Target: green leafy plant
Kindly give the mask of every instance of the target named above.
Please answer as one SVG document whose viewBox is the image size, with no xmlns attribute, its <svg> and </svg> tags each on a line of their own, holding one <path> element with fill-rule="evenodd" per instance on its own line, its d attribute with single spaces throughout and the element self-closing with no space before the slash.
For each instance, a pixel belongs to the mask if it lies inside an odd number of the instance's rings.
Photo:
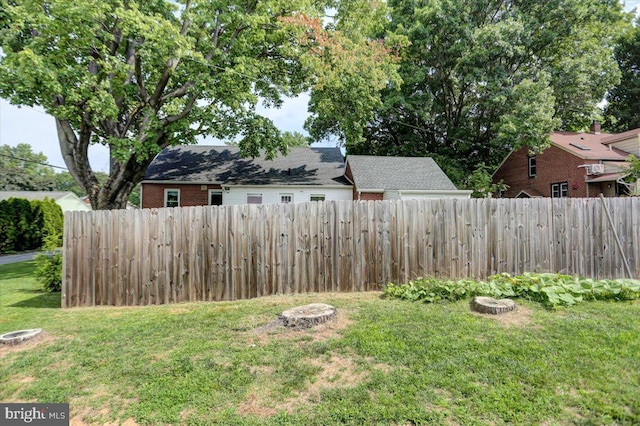
<svg viewBox="0 0 640 426">
<path fill-rule="evenodd" d="M 50 254 L 40 254 L 36 256 L 36 264 L 35 275 L 36 279 L 44 288 L 47 292 L 57 292 L 61 291 L 62 279 L 62 255 L 61 251 L 57 250 Z"/>
<path fill-rule="evenodd" d="M 432 303 L 442 301 L 453 301 L 476 296 L 488 296 L 498 298 L 508 298 L 519 297 L 540 303 L 551 308 L 559 306 L 571 306 L 584 300 L 630 300 L 640 298 L 640 280 L 596 280 L 551 273 L 527 273 L 521 275 L 513 276 L 507 273 L 502 273 L 489 277 L 489 281 L 459 280 L 440 280 L 432 278 L 420 278 L 401 285 L 389 283 L 384 290 L 385 297 Z"/>
</svg>

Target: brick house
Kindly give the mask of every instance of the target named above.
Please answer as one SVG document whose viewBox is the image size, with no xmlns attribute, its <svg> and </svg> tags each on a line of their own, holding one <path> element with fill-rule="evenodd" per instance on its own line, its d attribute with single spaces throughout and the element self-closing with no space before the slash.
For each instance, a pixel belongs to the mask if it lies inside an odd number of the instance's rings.
<svg viewBox="0 0 640 426">
<path fill-rule="evenodd" d="M 551 146 L 538 155 L 530 155 L 527 147 L 513 151 L 506 157 L 493 175 L 493 183 L 502 181 L 510 187 L 500 195 L 509 198 L 536 197 L 596 197 L 600 194 L 609 197 L 625 195 L 637 189 L 624 183 L 622 179 L 627 173 L 629 154 L 640 155 L 640 128 L 621 134 L 601 134 L 599 123 L 593 122 L 589 132 L 555 132 L 550 135 Z"/>
<path fill-rule="evenodd" d="M 340 148 L 317 148 L 297 147 L 291 148 L 289 154 L 269 160 L 262 158 L 241 158 L 239 147 L 191 145 L 166 148 L 153 161 L 149 167 L 141 186 L 142 208 L 213 205 L 280 203 L 331 200 L 351 200 L 352 185 L 344 176 L 344 161 Z"/>
<path fill-rule="evenodd" d="M 346 164 L 339 148 L 321 148 L 299 147 L 291 148 L 288 155 L 269 160 L 261 158 L 241 158 L 238 147 L 193 145 L 167 148 L 156 157 L 149 167 L 141 186 L 141 203 L 143 208 L 149 208 L 206 205 L 280 203 L 337 200 L 365 200 L 437 197 L 469 197 L 470 191 L 458 191 L 445 174 L 431 158 L 349 156 Z"/>
<path fill-rule="evenodd" d="M 472 191 L 458 189 L 431 157 L 388 157 L 382 156 L 348 155 L 346 163 L 346 176 L 353 184 L 353 200 L 417 199 L 422 198 L 469 198 Z"/>
</svg>

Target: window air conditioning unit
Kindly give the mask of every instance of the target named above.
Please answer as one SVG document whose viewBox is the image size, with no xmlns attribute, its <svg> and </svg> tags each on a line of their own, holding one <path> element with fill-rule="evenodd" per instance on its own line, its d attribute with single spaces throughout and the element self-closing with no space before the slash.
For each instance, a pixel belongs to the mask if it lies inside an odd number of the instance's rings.
<svg viewBox="0 0 640 426">
<path fill-rule="evenodd" d="M 600 174 L 604 173 L 605 169 L 604 164 L 591 164 L 587 169 L 587 173 L 590 174 Z"/>
<path fill-rule="evenodd" d="M 585 164 L 578 167 L 584 167 L 586 170 L 587 175 L 600 174 L 604 173 L 605 169 L 603 164 Z"/>
</svg>

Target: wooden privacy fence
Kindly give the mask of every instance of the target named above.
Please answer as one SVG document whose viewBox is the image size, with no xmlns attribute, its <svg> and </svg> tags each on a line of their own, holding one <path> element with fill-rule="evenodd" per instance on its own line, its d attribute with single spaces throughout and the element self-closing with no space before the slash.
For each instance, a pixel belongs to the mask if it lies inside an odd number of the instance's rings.
<svg viewBox="0 0 640 426">
<path fill-rule="evenodd" d="M 387 282 L 400 283 L 419 276 L 484 278 L 499 272 L 519 273 L 551 271 L 597 278 L 626 278 L 623 253 L 634 278 L 640 276 L 640 198 L 576 199 L 542 199 L 452 199 L 309 203 L 80 212 L 67 213 L 65 217 L 62 307 L 101 305 L 143 305 L 195 301 L 234 300 L 281 293 L 366 291 L 379 289 Z"/>
</svg>

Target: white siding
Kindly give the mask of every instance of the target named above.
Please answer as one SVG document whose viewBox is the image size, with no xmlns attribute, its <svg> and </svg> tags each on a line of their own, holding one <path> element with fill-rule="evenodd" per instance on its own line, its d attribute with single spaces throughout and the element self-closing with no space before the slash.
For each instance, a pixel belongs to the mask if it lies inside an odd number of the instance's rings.
<svg viewBox="0 0 640 426">
<path fill-rule="evenodd" d="M 401 196 L 399 191 L 395 190 L 388 190 L 390 191 L 385 191 L 383 194 L 383 200 L 392 200 L 401 199 Z"/>
<path fill-rule="evenodd" d="M 352 200 L 352 187 L 338 188 L 308 187 L 293 187 L 289 186 L 277 187 L 235 187 L 231 186 L 228 191 L 223 191 L 223 205 L 230 205 L 247 204 L 247 194 L 261 194 L 263 204 L 280 203 L 280 195 L 293 195 L 293 202 L 309 202 L 311 195 L 325 195 L 325 200 Z"/>
<path fill-rule="evenodd" d="M 440 192 L 436 191 L 428 192 L 419 192 L 403 191 L 399 192 L 399 198 L 403 200 L 415 199 L 438 198 L 470 198 L 471 191 L 465 191 L 461 190 L 459 191 L 446 191 Z"/>
<path fill-rule="evenodd" d="M 636 156 L 640 156 L 640 141 L 638 137 L 634 136 L 633 138 L 624 140 L 610 144 L 612 146 L 621 150 L 635 155 Z"/>
<path fill-rule="evenodd" d="M 70 211 L 92 211 L 91 207 L 84 203 L 84 202 L 74 195 L 72 196 L 67 196 L 57 199 L 56 202 L 61 208 L 63 212 Z"/>
<path fill-rule="evenodd" d="M 617 162 L 609 161 L 603 161 L 602 163 L 604 164 L 605 168 L 605 173 L 614 173 L 623 172 L 627 170 L 629 166 L 629 162 L 615 161 Z"/>
</svg>

